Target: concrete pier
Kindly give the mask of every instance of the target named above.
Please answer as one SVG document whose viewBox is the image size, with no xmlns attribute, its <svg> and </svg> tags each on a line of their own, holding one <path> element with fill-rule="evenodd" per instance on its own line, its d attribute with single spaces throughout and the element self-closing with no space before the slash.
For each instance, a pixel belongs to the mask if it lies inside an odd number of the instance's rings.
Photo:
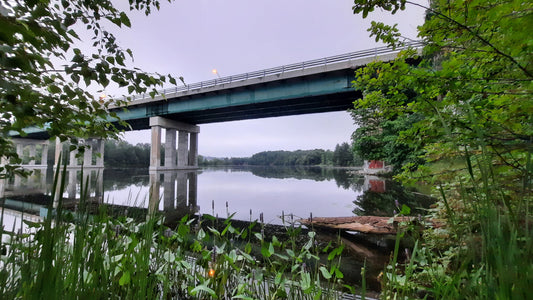
<svg viewBox="0 0 533 300">
<path fill-rule="evenodd" d="M 98 138 L 88 138 L 90 139 L 80 140 L 78 144 L 85 146 L 83 156 L 81 160 L 78 156 L 78 150 L 73 150 L 69 152 L 69 158 L 67 168 L 81 168 L 82 166 L 85 168 L 104 168 L 104 146 L 105 140 Z M 54 167 L 58 164 L 60 154 L 63 150 L 63 144 L 69 144 L 69 141 L 61 142 L 56 138 L 55 154 L 55 158 Z"/>
<path fill-rule="evenodd" d="M 49 140 L 37 140 L 31 139 L 13 138 L 12 141 L 16 148 L 16 152 L 18 156 L 22 161 L 21 166 L 28 169 L 45 168 L 47 167 L 48 152 Z M 37 156 L 38 148 L 42 152 Z M 7 162 L 4 158 L 3 163 Z"/>
<path fill-rule="evenodd" d="M 152 133 L 151 146 L 150 170 L 154 171 L 184 169 L 198 169 L 198 136 L 200 129 L 198 126 L 171 120 L 160 117 L 151 117 L 150 119 L 151 135 Z M 161 161 L 161 129 L 165 129 L 165 151 L 164 162 Z M 176 139 L 176 131 L 177 133 L 177 142 Z"/>
</svg>

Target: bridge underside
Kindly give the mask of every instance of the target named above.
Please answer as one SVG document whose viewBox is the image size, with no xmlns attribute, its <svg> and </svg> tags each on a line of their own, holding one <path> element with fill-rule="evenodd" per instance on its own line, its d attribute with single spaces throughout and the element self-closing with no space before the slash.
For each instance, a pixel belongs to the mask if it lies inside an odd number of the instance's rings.
<svg viewBox="0 0 533 300">
<path fill-rule="evenodd" d="M 352 68 L 294 78 L 260 82 L 248 85 L 229 88 L 222 86 L 211 89 L 205 89 L 185 95 L 167 95 L 167 99 L 150 101 L 149 102 L 130 105 L 127 111 L 116 112 L 121 119 L 129 123 L 133 130 L 150 129 L 148 118 L 158 116 L 168 119 L 191 124 L 201 124 L 242 120 L 337 111 L 344 111 L 353 107 L 353 102 L 363 96 L 351 86 L 354 77 Z"/>
<path fill-rule="evenodd" d="M 201 124 L 222 122 L 243 120 L 264 118 L 286 116 L 328 112 L 339 111 L 345 111 L 353 107 L 353 101 L 361 97 L 361 93 L 353 90 L 343 93 L 331 94 L 284 100 L 225 107 L 183 112 L 160 114 L 157 115 L 165 118 L 191 124 Z M 134 130 L 150 129 L 149 119 L 133 119 L 127 121 Z"/>
</svg>

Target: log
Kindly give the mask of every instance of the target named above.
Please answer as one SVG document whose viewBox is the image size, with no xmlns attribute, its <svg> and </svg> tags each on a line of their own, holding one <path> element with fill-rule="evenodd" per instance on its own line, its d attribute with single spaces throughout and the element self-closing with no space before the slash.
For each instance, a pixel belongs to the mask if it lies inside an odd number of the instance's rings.
<svg viewBox="0 0 533 300">
<path fill-rule="evenodd" d="M 396 234 L 398 225 L 401 222 L 418 222 L 417 217 L 395 217 L 393 222 L 389 224 L 390 217 L 366 216 L 353 216 L 349 217 L 315 217 L 311 219 L 301 219 L 297 221 L 308 227 L 312 227 L 328 229 L 336 229 L 350 231 L 355 231 L 372 234 Z M 431 219 L 427 225 L 437 228 L 444 224 L 440 221 Z"/>
</svg>

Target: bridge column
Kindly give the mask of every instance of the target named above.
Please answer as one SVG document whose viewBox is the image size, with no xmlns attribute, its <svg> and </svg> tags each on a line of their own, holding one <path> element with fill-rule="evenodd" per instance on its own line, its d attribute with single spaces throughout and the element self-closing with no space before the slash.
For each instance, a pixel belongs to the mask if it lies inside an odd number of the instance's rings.
<svg viewBox="0 0 533 300">
<path fill-rule="evenodd" d="M 97 139 L 97 141 L 95 145 L 95 152 L 99 154 L 100 155 L 96 157 L 96 163 L 95 167 L 99 168 L 103 168 L 104 166 L 104 156 L 105 144 L 105 140 L 103 139 Z"/>
<path fill-rule="evenodd" d="M 176 194 L 176 185 L 175 187 L 176 179 L 176 175 L 175 171 L 170 173 L 164 173 L 163 176 L 164 187 L 163 200 L 163 210 L 172 210 L 175 208 Z"/>
<path fill-rule="evenodd" d="M 187 204 L 191 210 L 195 212 L 198 211 L 197 202 L 197 186 L 198 182 L 197 177 L 198 179 L 198 173 L 196 172 L 192 172 L 188 174 L 189 184 L 189 189 L 188 202 Z"/>
<path fill-rule="evenodd" d="M 152 134 L 151 154 L 150 165 L 150 170 L 192 169 L 198 168 L 198 140 L 199 126 L 188 124 L 159 117 L 150 117 L 150 123 Z M 161 166 L 161 157 L 160 153 L 161 147 L 161 129 L 166 128 L 165 159 L 164 166 Z M 176 129 L 178 132 L 177 151 L 176 148 Z M 189 140 L 191 141 L 190 150 L 189 149 Z M 177 153 L 177 164 L 176 161 L 176 151 Z"/>
<path fill-rule="evenodd" d="M 60 155 L 62 151 L 63 144 L 58 137 L 56 137 L 55 142 L 55 150 L 54 167 L 55 167 L 58 165 L 60 157 Z"/>
<path fill-rule="evenodd" d="M 189 165 L 188 158 L 188 147 L 189 133 L 185 131 L 181 130 L 180 129 L 178 136 L 178 168 L 185 168 Z"/>
<path fill-rule="evenodd" d="M 82 162 L 84 168 L 104 168 L 104 152 L 105 140 L 98 138 L 90 138 L 85 140 L 80 140 L 79 145 L 85 145 Z M 78 162 L 78 158 L 75 156 L 78 154 L 78 150 L 76 149 L 69 152 L 68 168 L 81 168 L 81 166 Z M 69 142 L 62 142 L 56 137 L 54 167 L 58 165 L 60 154 L 62 153 L 64 144 Z M 47 155 L 43 154 L 42 160 L 45 161 L 47 160 Z M 95 164 L 93 164 L 93 158 L 97 153 L 95 160 Z M 43 146 L 43 151 L 47 151 L 47 146 L 45 149 Z"/>
<path fill-rule="evenodd" d="M 192 132 L 191 134 L 190 132 L 190 139 L 189 156 L 188 158 L 189 160 L 188 164 L 191 166 L 198 166 L 198 133 L 196 133 Z"/>
<path fill-rule="evenodd" d="M 164 164 L 165 168 L 175 168 L 176 166 L 176 131 L 177 130 L 168 128 L 167 130 L 166 128 L 165 147 L 165 157 Z"/>
<path fill-rule="evenodd" d="M 78 150 L 72 150 L 71 152 L 70 150 L 69 167 L 73 168 L 77 168 L 78 166 L 78 160 L 76 156 L 77 156 L 78 152 Z"/>
<path fill-rule="evenodd" d="M 20 158 L 18 159 L 23 159 L 23 149 L 24 145 L 20 143 L 16 143 L 16 150 L 17 156 Z"/>
<path fill-rule="evenodd" d="M 85 145 L 88 147 L 85 147 L 84 151 L 83 164 L 85 167 L 89 167 L 92 166 L 92 151 L 93 149 L 92 144 L 90 139 L 88 139 L 85 141 Z"/>
<path fill-rule="evenodd" d="M 41 162 L 40 164 L 44 166 L 47 166 L 48 154 L 48 150 L 49 144 L 47 141 L 47 143 L 42 145 L 42 149 Z"/>
<path fill-rule="evenodd" d="M 161 166 L 161 127 L 159 126 L 152 126 L 151 129 L 151 145 L 150 166 L 150 170 L 156 170 L 160 168 Z"/>
<path fill-rule="evenodd" d="M 35 159 L 36 149 L 36 145 L 34 144 L 30 144 L 29 147 L 29 159 L 30 159 L 28 164 L 31 165 L 35 165 Z"/>
</svg>

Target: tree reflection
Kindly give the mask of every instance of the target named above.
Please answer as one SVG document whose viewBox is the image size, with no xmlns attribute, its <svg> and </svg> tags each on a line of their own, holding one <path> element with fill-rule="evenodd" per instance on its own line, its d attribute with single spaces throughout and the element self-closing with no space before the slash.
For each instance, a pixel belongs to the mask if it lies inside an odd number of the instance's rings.
<svg viewBox="0 0 533 300">
<path fill-rule="evenodd" d="M 384 190 L 381 190 L 382 186 L 371 182 L 363 193 L 358 196 L 354 203 L 358 206 L 353 211 L 354 214 L 360 216 L 366 215 L 381 216 L 392 216 L 397 213 L 399 209 L 396 205 L 400 207 L 404 204 L 410 207 L 412 215 L 420 214 L 424 214 L 424 210 L 428 208 L 434 201 L 434 199 L 428 196 L 418 193 L 414 190 L 405 188 L 400 184 L 394 181 L 381 179 L 383 183 Z"/>
</svg>

